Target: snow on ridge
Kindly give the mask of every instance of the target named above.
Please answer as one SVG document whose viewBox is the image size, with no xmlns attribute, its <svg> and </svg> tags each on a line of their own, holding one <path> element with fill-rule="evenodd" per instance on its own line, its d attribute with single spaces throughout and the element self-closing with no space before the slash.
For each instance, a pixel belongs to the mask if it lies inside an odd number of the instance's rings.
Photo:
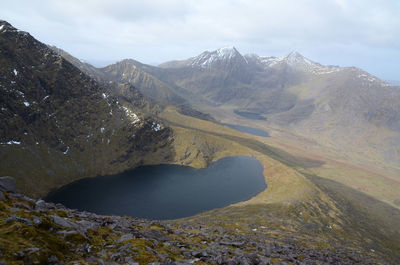
<svg viewBox="0 0 400 265">
<path fill-rule="evenodd" d="M 391 84 L 376 77 L 360 69 L 358 69 L 359 73 L 357 74 L 357 78 L 361 79 L 362 81 L 367 82 L 366 85 L 367 83 L 370 87 L 373 83 L 386 87 L 395 87 L 395 85 Z M 365 84 L 364 82 L 363 84 Z"/>
<path fill-rule="evenodd" d="M 68 145 L 66 151 L 63 152 L 63 153 L 65 156 L 68 152 L 70 148 Z"/>
<path fill-rule="evenodd" d="M 1 145 L 19 145 L 22 143 L 19 141 L 11 140 L 7 142 L 0 142 Z"/>
<path fill-rule="evenodd" d="M 151 126 L 154 131 L 156 131 L 156 132 L 161 130 L 161 125 L 157 123 L 153 122 L 152 121 L 152 126 Z"/>
<path fill-rule="evenodd" d="M 0 25 L 0 32 L 4 27 L 4 25 Z"/>
<path fill-rule="evenodd" d="M 248 63 L 247 59 L 240 54 L 236 49 L 235 47 L 231 46 L 227 46 L 211 52 L 209 51 L 204 52 L 198 56 L 193 58 L 190 63 L 191 66 L 199 66 L 203 68 L 208 68 L 214 64 L 215 62 L 222 61 L 228 61 L 238 56 L 242 57 L 246 64 Z"/>
<path fill-rule="evenodd" d="M 124 106 L 122 106 L 122 108 L 124 111 L 127 117 L 131 119 L 133 121 L 130 123 L 135 124 L 137 123 L 140 122 L 140 120 L 138 116 L 132 111 L 126 107 Z"/>
<path fill-rule="evenodd" d="M 259 61 L 266 68 L 272 67 L 281 63 L 285 63 L 294 68 L 308 72 L 317 75 L 329 74 L 343 70 L 341 67 L 333 66 L 325 66 L 318 63 L 312 61 L 306 58 L 299 53 L 295 51 L 284 57 L 267 56 L 263 56 L 251 55 L 257 57 Z"/>
</svg>

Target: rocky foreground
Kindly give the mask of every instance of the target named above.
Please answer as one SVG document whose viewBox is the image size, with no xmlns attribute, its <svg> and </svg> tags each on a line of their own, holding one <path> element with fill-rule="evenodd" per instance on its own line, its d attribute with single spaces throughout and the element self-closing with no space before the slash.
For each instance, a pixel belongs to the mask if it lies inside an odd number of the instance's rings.
<svg viewBox="0 0 400 265">
<path fill-rule="evenodd" d="M 231 230 L 225 230 L 219 227 L 209 227 L 205 224 L 195 224 L 184 221 L 161 221 L 137 219 L 128 217 L 114 216 L 105 216 L 69 209 L 59 204 L 47 203 L 42 200 L 35 200 L 17 192 L 15 185 L 15 180 L 9 177 L 1 177 L 0 182 L 0 264 L 158 264 L 227 264 L 231 265 L 240 264 L 246 265 L 255 264 L 374 264 L 378 262 L 371 256 L 364 256 L 357 252 L 344 249 L 339 247 L 334 250 L 304 248 L 293 242 L 274 242 L 269 239 L 260 237 L 255 229 L 251 235 L 243 235 Z"/>
</svg>

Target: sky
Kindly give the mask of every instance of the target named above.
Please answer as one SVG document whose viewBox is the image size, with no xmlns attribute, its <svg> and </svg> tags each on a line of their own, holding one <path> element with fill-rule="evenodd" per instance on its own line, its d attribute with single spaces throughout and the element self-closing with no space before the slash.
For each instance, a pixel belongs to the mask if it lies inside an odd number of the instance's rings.
<svg viewBox="0 0 400 265">
<path fill-rule="evenodd" d="M 225 46 L 235 46 L 237 50 L 243 54 L 252 53 L 265 56 L 284 56 L 293 51 L 297 51 L 309 59 L 327 65 L 352 66 L 359 67 L 383 79 L 400 81 L 400 0 L 217 0 L 67 0 L 0 0 L 0 19 L 6 20 L 15 27 L 28 32 L 42 42 L 62 48 L 76 57 L 98 66 L 103 66 L 128 57 L 149 64 L 156 64 L 175 59 L 183 59 L 197 55 L 206 50 L 212 51 Z"/>
</svg>

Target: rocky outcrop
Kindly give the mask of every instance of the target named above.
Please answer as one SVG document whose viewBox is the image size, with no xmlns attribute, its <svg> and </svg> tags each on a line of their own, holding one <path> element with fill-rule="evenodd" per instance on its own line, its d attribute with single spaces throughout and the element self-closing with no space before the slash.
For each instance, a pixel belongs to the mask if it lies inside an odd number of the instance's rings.
<svg viewBox="0 0 400 265">
<path fill-rule="evenodd" d="M 14 178 L 7 176 L 3 176 L 5 177 L 0 177 L 0 191 L 5 192 L 16 192 L 16 182 Z"/>
</svg>

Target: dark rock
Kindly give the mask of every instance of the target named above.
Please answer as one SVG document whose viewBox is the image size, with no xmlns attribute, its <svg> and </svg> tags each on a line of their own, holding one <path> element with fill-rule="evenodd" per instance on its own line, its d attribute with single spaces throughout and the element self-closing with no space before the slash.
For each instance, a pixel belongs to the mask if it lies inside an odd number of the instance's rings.
<svg viewBox="0 0 400 265">
<path fill-rule="evenodd" d="M 55 255 L 53 255 L 49 257 L 48 260 L 49 265 L 50 264 L 54 264 L 58 263 L 59 260 L 58 259 Z"/>
<path fill-rule="evenodd" d="M 271 247 L 272 246 L 268 245 L 263 249 L 263 255 L 267 257 L 270 257 L 272 253 Z"/>
<path fill-rule="evenodd" d="M 75 235 L 79 233 L 80 232 L 75 231 L 71 231 L 61 230 L 62 231 L 58 231 L 57 234 L 62 234 L 64 237 L 70 235 Z"/>
<path fill-rule="evenodd" d="M 92 230 L 95 230 L 99 228 L 100 226 L 100 225 L 94 222 L 86 221 L 87 220 L 82 220 L 75 223 L 79 226 L 79 228 L 80 230 L 86 233 L 88 229 Z"/>
<path fill-rule="evenodd" d="M 218 244 L 223 245 L 236 247 L 238 248 L 243 247 L 244 243 L 242 242 L 234 242 L 226 241 L 222 241 Z"/>
<path fill-rule="evenodd" d="M 226 263 L 228 265 L 237 265 L 238 263 L 235 258 L 233 258 L 229 259 Z"/>
<path fill-rule="evenodd" d="M 100 265 L 105 265 L 105 262 L 101 259 L 97 259 L 97 264 Z"/>
<path fill-rule="evenodd" d="M 258 265 L 261 262 L 258 256 L 254 254 L 247 254 L 246 257 L 250 264 Z"/>
<path fill-rule="evenodd" d="M 9 223 L 7 222 L 17 221 L 25 224 L 26 225 L 31 226 L 33 225 L 32 221 L 29 220 L 24 218 L 21 218 L 15 215 L 12 215 L 4 220 L 6 221 L 4 222 Z"/>
<path fill-rule="evenodd" d="M 33 217 L 33 222 L 34 224 L 39 226 L 40 225 L 42 224 L 42 219 L 40 217 L 34 216 Z"/>
<path fill-rule="evenodd" d="M 197 258 L 207 257 L 210 255 L 205 251 L 193 251 L 192 253 L 192 257 L 193 256 Z"/>
<path fill-rule="evenodd" d="M 42 200 L 39 200 L 35 202 L 34 209 L 40 211 L 44 211 L 48 209 L 47 204 L 46 202 Z"/>
<path fill-rule="evenodd" d="M 194 264 L 190 261 L 192 260 L 188 260 L 184 261 L 177 261 L 173 263 L 176 265 L 190 265 Z"/>
<path fill-rule="evenodd" d="M 158 255 L 158 253 L 153 249 L 148 246 L 145 247 L 145 248 L 148 252 L 153 254 L 154 255 Z"/>
<path fill-rule="evenodd" d="M 263 265 L 271 264 L 271 259 L 269 258 L 264 257 L 260 257 L 260 263 L 258 264 Z"/>
<path fill-rule="evenodd" d="M 51 215 L 50 217 L 53 221 L 56 224 L 64 227 L 77 229 L 78 227 L 78 225 L 74 222 L 67 219 L 59 216 L 57 215 Z"/>
<path fill-rule="evenodd" d="M 151 229 L 148 231 L 143 233 L 143 236 L 150 239 L 154 239 L 158 241 L 168 241 L 172 240 L 169 236 L 165 235 L 161 232 L 157 230 Z"/>
<path fill-rule="evenodd" d="M 120 239 L 119 238 L 118 242 L 120 242 L 120 243 L 134 238 L 135 237 L 131 234 L 124 234 L 126 235 L 122 235 Z"/>
<path fill-rule="evenodd" d="M 39 248 L 33 247 L 35 248 L 28 248 L 23 251 L 26 253 L 30 253 L 40 251 L 40 248 Z"/>
<path fill-rule="evenodd" d="M 97 263 L 98 260 L 96 260 L 98 259 L 93 256 L 89 256 L 91 257 L 86 258 L 86 262 Z"/>
<path fill-rule="evenodd" d="M 15 193 L 16 191 L 16 182 L 14 178 L 7 176 L 3 176 L 5 177 L 0 177 L 0 191 L 7 192 Z"/>
<path fill-rule="evenodd" d="M 22 208 L 28 210 L 32 210 L 31 207 L 30 207 L 27 205 L 23 203 L 14 203 L 14 206 L 20 208 Z"/>
<path fill-rule="evenodd" d="M 0 193 L 0 201 L 5 201 L 6 199 L 6 198 L 3 192 L 1 190 Z"/>
<path fill-rule="evenodd" d="M 125 264 L 134 265 L 139 265 L 139 263 L 135 262 L 133 258 L 130 256 L 126 257 L 125 256 L 124 262 L 125 260 Z"/>
</svg>

